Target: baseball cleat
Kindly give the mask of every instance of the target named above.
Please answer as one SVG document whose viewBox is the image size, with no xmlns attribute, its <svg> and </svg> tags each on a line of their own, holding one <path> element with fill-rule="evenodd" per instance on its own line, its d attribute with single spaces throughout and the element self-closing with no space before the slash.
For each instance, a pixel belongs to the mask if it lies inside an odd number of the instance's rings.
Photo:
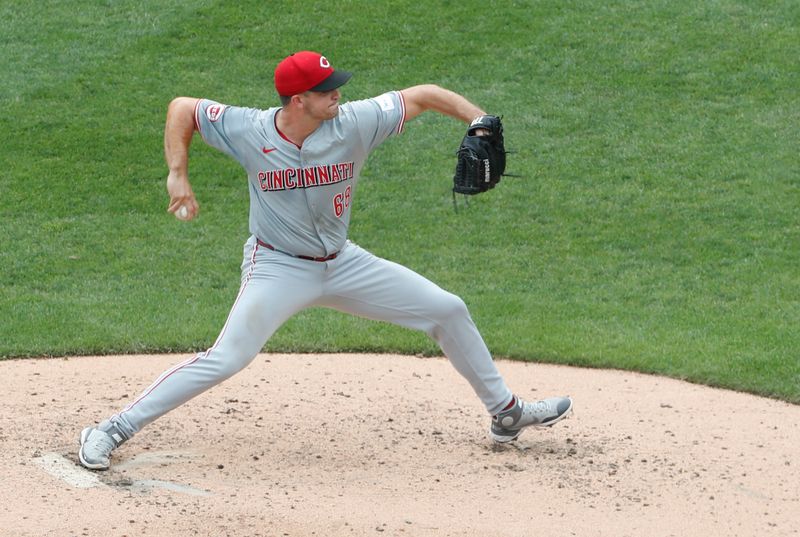
<svg viewBox="0 0 800 537">
<path fill-rule="evenodd" d="M 89 469 L 100 470 L 107 470 L 110 465 L 110 455 L 113 450 L 124 442 L 125 439 L 115 426 L 109 422 L 102 422 L 98 428 L 92 427 L 88 427 L 82 430 L 80 437 L 80 447 L 78 455 L 80 461 L 83 466 Z M 107 431 L 101 430 L 101 427 Z"/>
<path fill-rule="evenodd" d="M 500 443 L 506 443 L 517 439 L 524 428 L 531 426 L 539 428 L 549 427 L 570 415 L 573 407 L 573 400 L 569 397 L 554 397 L 532 402 L 526 402 L 515 396 L 514 405 L 509 409 L 503 411 L 492 418 L 490 433 L 494 441 Z"/>
</svg>

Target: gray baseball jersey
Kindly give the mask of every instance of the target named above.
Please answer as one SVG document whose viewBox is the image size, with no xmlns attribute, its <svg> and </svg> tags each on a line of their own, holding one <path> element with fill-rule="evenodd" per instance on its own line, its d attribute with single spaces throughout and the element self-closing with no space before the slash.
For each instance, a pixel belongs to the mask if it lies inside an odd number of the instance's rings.
<svg viewBox="0 0 800 537">
<path fill-rule="evenodd" d="M 375 98 L 342 104 L 338 116 L 325 122 L 305 140 L 301 148 L 284 137 L 276 127 L 277 108 L 262 110 L 229 106 L 208 100 L 200 100 L 195 111 L 196 126 L 206 142 L 236 159 L 247 170 L 250 193 L 250 233 L 280 250 L 299 255 L 321 257 L 340 251 L 346 242 L 352 204 L 360 172 L 369 153 L 390 136 L 402 131 L 405 112 L 402 98 L 398 92 L 389 92 Z"/>
</svg>

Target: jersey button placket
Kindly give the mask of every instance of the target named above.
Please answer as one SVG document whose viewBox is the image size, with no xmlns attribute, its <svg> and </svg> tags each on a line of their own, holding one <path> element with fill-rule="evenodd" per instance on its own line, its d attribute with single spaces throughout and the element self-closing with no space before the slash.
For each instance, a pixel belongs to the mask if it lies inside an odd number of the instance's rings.
<svg viewBox="0 0 800 537">
<path fill-rule="evenodd" d="M 323 235 L 321 232 L 322 222 L 321 212 L 317 204 L 312 201 L 313 193 L 313 189 L 303 188 L 303 192 L 305 197 L 310 217 L 310 220 L 313 224 L 318 238 L 323 245 L 323 247 L 326 247 Z M 308 144 L 304 144 L 304 147 L 300 148 L 300 152 L 299 161 L 301 170 L 306 167 L 306 160 L 305 155 L 307 151 L 305 146 Z"/>
</svg>

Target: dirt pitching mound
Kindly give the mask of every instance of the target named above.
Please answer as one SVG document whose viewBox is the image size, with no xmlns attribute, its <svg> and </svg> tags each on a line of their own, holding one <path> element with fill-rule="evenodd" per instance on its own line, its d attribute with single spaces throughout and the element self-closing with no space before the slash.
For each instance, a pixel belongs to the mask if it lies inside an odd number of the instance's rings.
<svg viewBox="0 0 800 537">
<path fill-rule="evenodd" d="M 111 471 L 94 473 L 77 466 L 77 438 L 81 429 L 118 411 L 167 368 L 186 356 L 113 356 L 0 362 L 0 476 L 0 533 L 4 536 L 326 536 L 639 536 L 800 535 L 800 407 L 763 398 L 639 374 L 501 361 L 497 365 L 514 391 L 527 399 L 567 393 L 575 398 L 575 415 L 548 430 L 529 430 L 513 445 L 495 446 L 488 437 L 489 418 L 467 384 L 444 359 L 378 355 L 263 355 L 239 374 L 155 422 L 113 454 Z"/>
</svg>

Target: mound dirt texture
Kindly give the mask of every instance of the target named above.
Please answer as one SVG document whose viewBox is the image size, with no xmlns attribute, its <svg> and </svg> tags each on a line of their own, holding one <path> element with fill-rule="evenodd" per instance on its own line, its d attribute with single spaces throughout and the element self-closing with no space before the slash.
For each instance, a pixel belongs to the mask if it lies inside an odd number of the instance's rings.
<svg viewBox="0 0 800 537">
<path fill-rule="evenodd" d="M 122 409 L 162 372 L 186 356 L 116 356 L 0 361 L 0 535 L 25 537 L 252 536 L 483 536 L 800 536 L 800 406 L 646 375 L 505 361 L 497 363 L 512 389 L 525 399 L 567 394 L 575 398 L 575 415 L 548 430 L 528 430 L 513 445 L 495 446 L 488 436 L 489 419 L 476 396 L 445 359 L 382 355 L 262 355 L 242 372 L 150 425 L 114 453 L 110 471 L 93 473 L 77 465 L 77 440 L 80 430 Z"/>
</svg>

